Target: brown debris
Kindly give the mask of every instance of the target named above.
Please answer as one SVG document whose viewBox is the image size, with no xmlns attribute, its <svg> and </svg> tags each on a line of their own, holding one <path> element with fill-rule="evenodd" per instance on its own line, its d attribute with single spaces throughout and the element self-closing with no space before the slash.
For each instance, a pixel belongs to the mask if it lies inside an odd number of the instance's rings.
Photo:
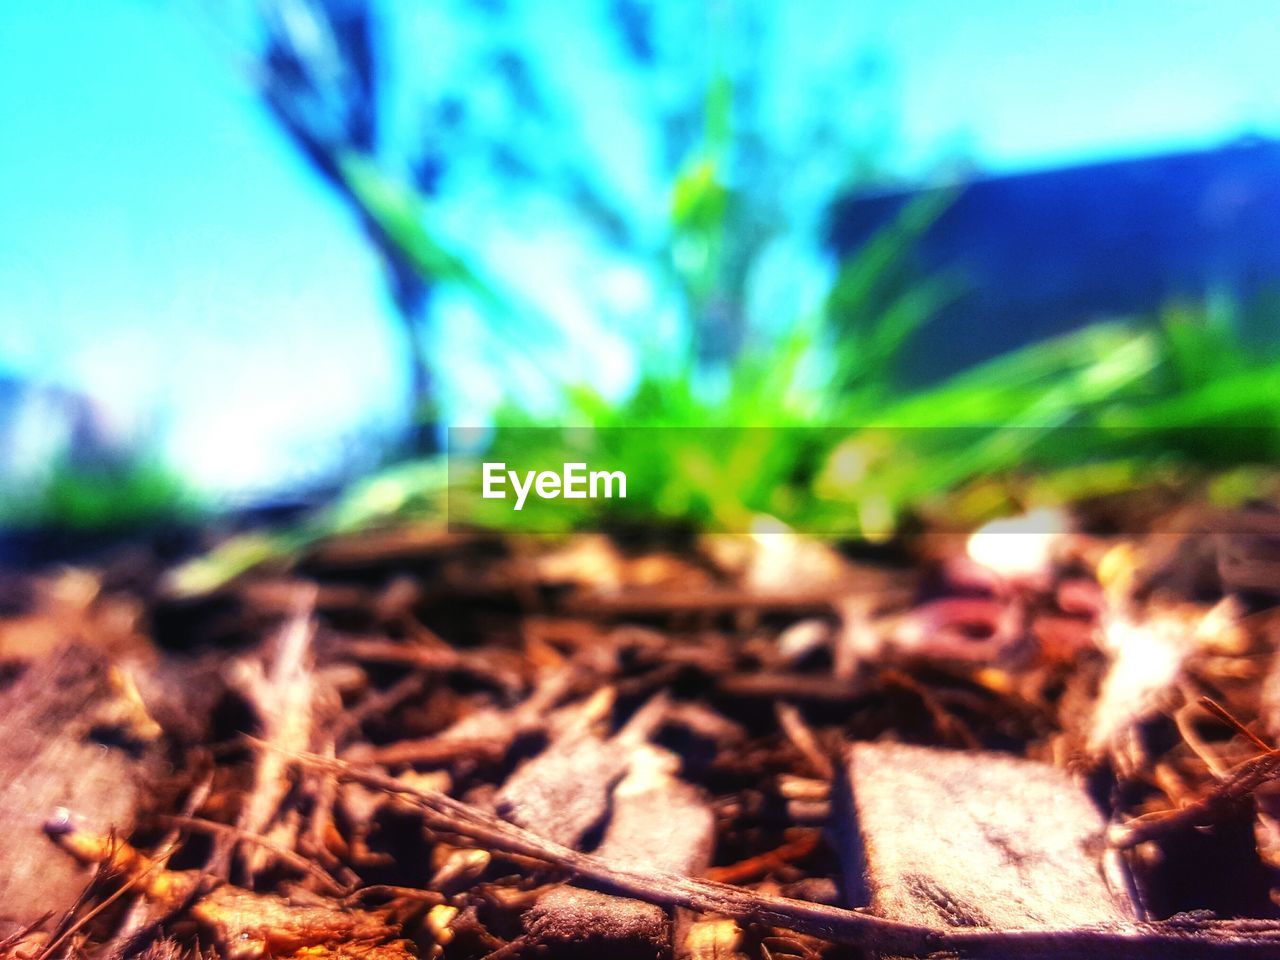
<svg viewBox="0 0 1280 960">
<path fill-rule="evenodd" d="M 259 752 L 253 787 L 244 802 L 238 822 L 239 829 L 247 834 L 266 834 L 270 827 L 269 839 L 289 847 L 296 841 L 297 822 L 288 820 L 276 822 L 277 814 L 290 786 L 287 757 L 288 752 L 311 749 L 318 699 L 323 695 L 315 677 L 311 648 L 315 628 L 312 618 L 314 591 L 302 590 L 297 598 L 298 608 L 277 637 L 274 659 L 266 669 L 257 659 L 243 658 L 233 665 L 233 681 L 252 702 L 261 722 L 264 740 L 278 749 Z M 262 870 L 269 860 L 269 851 L 260 845 L 247 850 L 246 863 L 251 876 Z"/>
<path fill-rule="evenodd" d="M 208 930 L 226 960 L 259 960 L 264 957 L 307 957 L 316 960 L 409 960 L 413 957 L 402 941 L 396 939 L 396 930 L 374 914 L 361 910 L 294 902 L 279 897 L 257 894 L 225 883 L 201 893 L 204 878 L 199 871 L 170 871 L 116 838 L 94 834 L 70 822 L 58 822 L 51 827 L 60 845 L 87 863 L 103 863 L 111 870 L 137 882 L 159 911 L 175 911 L 190 902 L 192 916 Z"/>
<path fill-rule="evenodd" d="M 642 868 L 620 866 L 599 857 L 578 852 L 439 793 L 411 788 L 392 778 L 316 755 L 297 755 L 294 762 L 330 772 L 342 779 L 413 798 L 431 829 L 468 838 L 495 851 L 527 857 L 570 872 L 578 884 L 668 907 L 680 907 L 706 914 L 720 914 L 741 922 L 778 927 L 824 940 L 902 956 L 929 957 L 945 950 L 969 958 L 1002 958 L 1019 951 L 1036 960 L 1073 960 L 1086 953 L 1098 960 L 1199 960 L 1208 956 L 1272 957 L 1280 946 L 1280 922 L 1264 920 L 1219 920 L 1198 916 L 1177 917 L 1166 922 L 1110 922 L 1077 927 L 1037 927 L 1002 930 L 966 927 L 951 929 L 885 919 L 867 913 L 758 893 L 742 888 Z"/>
<path fill-rule="evenodd" d="M 118 576 L 80 570 L 61 585 L 68 602 L 51 605 L 31 588 L 0 610 L 0 635 L 102 634 L 101 690 L 89 715 L 65 705 L 62 723 L 35 724 L 33 741 L 71 739 L 135 762 L 170 761 L 164 790 L 148 790 L 146 817 L 121 820 L 115 854 L 106 849 L 111 823 L 93 821 L 67 836 L 97 837 L 93 878 L 33 828 L 0 839 L 0 867 L 13 848 L 73 877 L 63 912 L 15 935 L 32 960 L 129 960 L 155 943 L 157 960 L 359 956 L 469 960 L 561 955 L 833 960 L 866 956 L 1071 958 L 1277 956 L 1280 930 L 1266 893 L 1279 885 L 1272 842 L 1275 732 L 1278 619 L 1229 589 L 1258 577 L 1217 575 L 1212 541 L 1054 534 L 1050 542 L 940 535 L 890 568 L 768 534 L 678 551 L 619 547 L 605 537 L 564 541 L 553 557 L 539 543 L 423 536 L 418 533 L 321 546 L 287 572 L 250 572 L 212 598 L 177 601 L 121 590 Z M 840 871 L 854 848 L 832 835 L 833 823 L 855 823 L 866 853 L 873 911 L 850 909 Z M 37 655 L 0 646 L 0 699 L 20 689 L 41 665 Z M 76 796 L 75 811 L 98 815 L 132 776 Z M 1145 915 L 1169 919 L 1138 923 L 1115 863 L 1132 866 Z M 189 651 L 179 656 L 152 646 L 144 633 L 153 613 L 167 644 Z M 1216 720 L 1194 705 L 1206 694 L 1224 705 Z M 25 830 L 51 814 L 49 806 L 23 813 Z M 1094 809 L 1076 783 L 1087 774 Z"/>
<path fill-rule="evenodd" d="M 1111 842 L 1118 847 L 1131 847 L 1143 842 L 1191 827 L 1207 827 L 1226 819 L 1233 809 L 1255 798 L 1258 792 L 1273 786 L 1280 776 L 1280 750 L 1262 741 L 1232 718 L 1221 706 L 1206 698 L 1202 703 L 1223 718 L 1264 752 L 1223 773 L 1217 783 L 1202 796 L 1173 810 L 1156 812 L 1137 817 L 1113 828 L 1110 833 Z M 1265 858 L 1269 852 L 1264 848 L 1258 852 Z M 1268 812 L 1263 805 L 1261 811 L 1264 818 Z M 1265 803 L 1265 795 L 1258 802 Z"/>
</svg>

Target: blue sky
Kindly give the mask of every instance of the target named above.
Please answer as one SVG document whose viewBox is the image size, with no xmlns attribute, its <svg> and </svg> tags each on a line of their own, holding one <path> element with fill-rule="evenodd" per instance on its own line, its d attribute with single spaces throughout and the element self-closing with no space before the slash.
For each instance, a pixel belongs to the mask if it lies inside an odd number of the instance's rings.
<svg viewBox="0 0 1280 960">
<path fill-rule="evenodd" d="M 84 388 L 103 403 L 122 431 L 150 432 L 169 460 L 210 491 L 240 490 L 286 482 L 332 460 L 336 441 L 400 416 L 405 391 L 397 329 L 391 321 L 377 266 L 346 214 L 301 162 L 261 110 L 230 52 L 215 45 L 180 4 L 162 0 L 9 0 L 0 11 L 0 368 Z M 841 32 L 824 28 L 837 10 L 845 32 L 892 63 L 904 170 L 925 169 L 940 157 L 962 151 L 993 173 L 1219 143 L 1246 133 L 1273 133 L 1280 125 L 1280 7 L 1272 0 L 870 0 L 836 3 L 792 4 L 794 23 L 776 39 L 792 57 L 820 56 Z M 555 27 L 572 48 L 573 17 Z"/>
<path fill-rule="evenodd" d="M 282 141 L 229 61 L 170 8 L 133 0 L 34 0 L 0 6 L 0 114 L 6 118 L 0 155 L 0 365 L 85 387 L 124 429 L 161 429 L 166 454 L 208 488 L 239 487 L 304 469 L 332 438 L 397 412 L 403 391 L 394 329 L 386 320 L 379 269 L 343 212 Z M 136 423 L 161 409 L 166 423 Z"/>
<path fill-rule="evenodd" d="M 1275 56 L 1280 38 L 1280 7 L 1269 0 L 970 0 L 958 3 L 923 0 L 888 0 L 867 5 L 868 31 L 902 65 L 906 140 L 920 147 L 949 136 L 966 140 L 986 168 L 1000 170 L 1049 165 L 1095 157 L 1210 144 L 1247 132 L 1274 131 L 1280 123 L 1280 73 Z"/>
</svg>

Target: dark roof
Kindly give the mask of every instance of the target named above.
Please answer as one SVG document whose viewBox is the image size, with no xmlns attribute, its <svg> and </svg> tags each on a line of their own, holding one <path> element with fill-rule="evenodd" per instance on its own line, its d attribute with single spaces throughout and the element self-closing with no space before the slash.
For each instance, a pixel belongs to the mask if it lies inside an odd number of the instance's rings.
<svg viewBox="0 0 1280 960">
<path fill-rule="evenodd" d="M 1212 150 L 1171 154 L 979 180 L 966 186 L 916 250 L 916 270 L 959 269 L 967 293 L 917 338 L 909 380 L 932 380 L 1009 348 L 1063 332 L 1095 318 L 1152 313 L 1171 300 L 1200 298 L 1219 290 L 1247 300 L 1280 283 L 1280 142 L 1254 140 Z M 913 193 L 844 198 L 834 209 L 830 239 L 838 253 L 847 255 L 892 218 Z"/>
</svg>

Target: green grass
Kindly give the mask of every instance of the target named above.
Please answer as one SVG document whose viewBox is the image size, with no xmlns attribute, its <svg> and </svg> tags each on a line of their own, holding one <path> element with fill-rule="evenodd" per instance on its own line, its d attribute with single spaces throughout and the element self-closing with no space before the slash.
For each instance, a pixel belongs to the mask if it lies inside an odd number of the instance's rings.
<svg viewBox="0 0 1280 960">
<path fill-rule="evenodd" d="M 1215 476 L 1214 496 L 1223 503 L 1245 499 L 1259 488 L 1265 466 L 1280 452 L 1280 362 L 1244 349 L 1227 314 L 1182 306 L 1170 308 L 1155 324 L 1101 324 L 1009 353 L 922 391 L 904 393 L 869 372 L 847 392 L 835 386 L 850 368 L 834 359 L 824 324 L 798 324 L 772 351 L 744 354 L 718 391 L 698 390 L 691 369 L 656 362 L 617 403 L 582 385 L 565 385 L 562 408 L 549 418 L 508 407 L 493 430 L 484 456 L 522 467 L 548 466 L 589 455 L 628 468 L 628 500 L 595 501 L 572 512 L 531 501 L 522 514 L 468 496 L 440 460 L 406 463 L 360 482 L 328 509 L 283 534 L 240 538 L 189 568 L 180 582 L 189 591 L 208 589 L 264 559 L 287 557 L 333 534 L 411 522 L 443 523 L 448 505 L 454 518 L 508 532 L 555 532 L 590 527 L 742 531 L 755 525 L 882 540 L 923 514 L 947 513 L 954 524 L 970 524 L 1023 506 L 1009 492 L 1016 477 L 1024 494 L 1063 502 L 1133 490 L 1155 482 Z"/>
<path fill-rule="evenodd" d="M 207 590 L 263 560 L 287 557 L 330 535 L 408 522 L 453 519 L 510 532 L 635 527 L 743 531 L 755 524 L 882 540 L 926 513 L 964 525 L 1019 508 L 1008 481 L 1020 477 L 1022 490 L 1061 502 L 1139 489 L 1146 483 L 1219 474 L 1218 496 L 1241 499 L 1258 487 L 1254 467 L 1275 461 L 1280 447 L 1280 361 L 1242 344 L 1233 311 L 1221 305 L 1169 307 L 1156 321 L 1100 324 L 1008 353 L 926 389 L 904 392 L 894 377 L 895 366 L 909 362 L 909 336 L 944 304 L 949 281 L 928 278 L 923 287 L 893 286 L 876 279 L 894 270 L 935 211 L 916 206 L 839 269 L 821 312 L 799 318 L 782 337 L 743 352 L 717 386 L 700 385 L 697 367 L 685 352 L 649 352 L 633 390 L 617 401 L 581 383 L 562 383 L 558 409 L 536 414 L 509 403 L 499 414 L 484 456 L 527 469 L 583 458 L 585 429 L 591 456 L 628 470 L 629 496 L 568 511 L 532 502 L 518 515 L 501 503 L 479 501 L 474 483 L 462 488 L 440 460 L 406 463 L 359 482 L 327 510 L 283 533 L 240 538 L 186 569 L 177 580 L 188 591 Z"/>
<path fill-rule="evenodd" d="M 628 472 L 628 499 L 595 501 L 569 512 L 532 503 L 520 514 L 478 495 L 440 460 L 404 464 L 358 483 L 327 510 L 283 533 L 241 539 L 193 567 L 191 583 L 205 589 L 265 558 L 289 556 L 332 534 L 404 522 L 458 520 L 506 531 L 561 531 L 592 526 L 743 530 L 755 524 L 881 539 L 926 515 L 968 524 L 1020 506 L 1012 485 L 1064 501 L 1136 489 L 1153 480 L 1229 471 L 1239 478 L 1280 453 L 1280 361 L 1242 343 L 1235 309 L 1230 304 L 1172 305 L 1159 317 L 1100 324 L 1002 355 L 931 387 L 907 390 L 897 375 L 911 365 L 911 338 L 965 288 L 953 274 L 920 275 L 913 260 L 920 240 L 952 201 L 953 191 L 925 192 L 835 270 L 825 295 L 812 307 L 767 325 L 779 335 L 748 328 L 746 344 L 724 370 L 708 371 L 695 357 L 718 298 L 743 298 L 751 251 L 733 247 L 754 200 L 732 177 L 732 89 L 716 81 L 706 96 L 704 134 L 672 181 L 667 243 L 650 264 L 656 282 L 682 302 L 688 337 L 675 345 L 636 341 L 640 375 L 620 399 L 576 381 L 551 384 L 557 403 L 535 411 L 510 401 L 498 412 L 484 456 L 523 470 L 583 459 L 583 452 Z M 446 248 L 426 225 L 428 218 L 415 194 L 368 163 L 352 160 L 343 169 L 362 208 L 424 277 L 467 293 L 506 344 L 506 357 L 536 365 L 535 352 L 523 344 L 532 327 L 547 325 Z M 1226 497 L 1248 489 L 1247 479 L 1220 483 Z"/>
<path fill-rule="evenodd" d="M 11 485 L 0 499 L 0 530 L 58 530 L 90 534 L 125 533 L 157 525 L 196 520 L 200 515 L 200 502 L 180 477 L 157 458 L 140 453 L 96 464 L 80 464 L 65 456 L 54 462 L 43 477 Z"/>
</svg>

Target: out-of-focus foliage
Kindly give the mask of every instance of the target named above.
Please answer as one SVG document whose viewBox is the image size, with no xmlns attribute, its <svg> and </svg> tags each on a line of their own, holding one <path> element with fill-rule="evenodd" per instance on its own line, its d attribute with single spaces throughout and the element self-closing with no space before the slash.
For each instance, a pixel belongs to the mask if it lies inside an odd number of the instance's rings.
<svg viewBox="0 0 1280 960">
<path fill-rule="evenodd" d="M 768 354 L 744 354 L 734 366 L 725 389 L 713 401 L 691 388 L 692 378 L 679 371 L 650 373 L 624 402 L 614 404 L 590 389 L 570 389 L 559 422 L 591 427 L 598 440 L 584 445 L 581 430 L 567 429 L 562 446 L 530 427 L 541 422 L 512 410 L 494 432 L 484 457 L 529 467 L 582 459 L 584 446 L 607 467 L 627 466 L 628 500 L 597 500 L 569 511 L 556 502 L 528 501 L 519 515 L 504 501 L 460 500 L 476 490 L 453 491 L 452 519 L 470 519 L 502 529 L 546 530 L 605 523 L 690 525 L 700 529 L 743 530 L 765 516 L 793 529 L 875 539 L 891 535 L 914 517 L 944 512 L 962 526 L 1018 507 L 1017 489 L 1060 502 L 1133 490 L 1160 482 L 1185 482 L 1204 472 L 1273 463 L 1280 454 L 1280 362 L 1256 357 L 1236 340 L 1229 316 L 1177 306 L 1166 312 L 1159 325 L 1101 324 L 997 358 L 933 387 L 903 393 L 886 377 L 869 377 L 843 390 L 847 341 L 834 348 L 801 326 Z"/>
<path fill-rule="evenodd" d="M 0 498 L 0 530 L 53 529 L 85 533 L 120 533 L 194 518 L 200 512 L 197 498 L 175 473 L 157 459 L 143 454 L 109 458 L 99 462 L 84 462 L 68 455 L 58 459 L 43 475 L 25 480 L 19 488 L 9 489 Z"/>
<path fill-rule="evenodd" d="M 1152 456 L 1175 453 L 1212 465 L 1227 465 L 1244 460 L 1270 461 L 1280 456 L 1280 359 L 1273 344 L 1270 348 L 1244 345 L 1239 336 L 1240 323 L 1236 306 L 1228 302 L 1212 302 L 1204 306 L 1176 304 L 1167 308 L 1160 319 L 1159 335 L 1166 360 L 1155 400 L 1139 409 L 1115 411 L 1106 423 L 1133 447 Z"/>
<path fill-rule="evenodd" d="M 1009 508 L 1005 477 L 1032 474 L 1037 489 L 1065 499 L 1134 488 L 1161 473 L 1254 462 L 1280 451 L 1280 365 L 1239 344 L 1229 310 L 1172 306 L 1156 323 L 1135 320 L 1093 326 L 992 360 L 934 386 L 905 391 L 896 373 L 911 360 L 911 336 L 963 288 L 963 276 L 920 273 L 916 245 L 955 194 L 947 188 L 925 193 L 845 262 L 833 263 L 821 239 L 830 202 L 854 183 L 868 184 L 891 133 L 864 108 L 879 73 L 854 49 L 828 59 L 777 61 L 789 5 L 747 1 L 733 6 L 586 0 L 565 12 L 520 2 L 452 2 L 412 16 L 401 5 L 355 0 L 272 0 L 247 6 L 246 46 L 257 51 L 265 99 L 304 152 L 355 211 L 385 263 L 419 369 L 419 403 L 435 403 L 436 373 L 463 370 L 508 384 L 487 449 L 494 459 L 555 459 L 541 426 L 588 427 L 608 437 L 610 459 L 630 466 L 628 497 L 573 512 L 576 523 L 682 524 L 740 530 L 756 516 L 798 529 L 838 530 L 850 536 L 883 537 L 947 502 L 960 523 Z M 335 531 L 442 515 L 450 480 L 438 463 L 408 465 L 362 483 L 322 516 L 276 540 L 211 559 L 196 580 L 213 583 L 264 551 L 295 551 Z M 431 291 L 462 293 L 489 349 L 479 366 L 443 349 L 449 338 L 427 321 L 444 316 Z M 589 306 L 590 322 L 573 329 L 529 287 L 530 276 L 571 291 Z M 576 349 L 585 340 L 630 355 L 629 373 L 604 383 Z M 544 277 L 544 246 L 580 250 L 575 273 Z M 535 509 L 498 525 L 543 530 L 553 525 Z M 714 449 L 688 427 L 761 427 L 723 433 Z M 530 393 L 515 372 L 522 364 L 543 389 Z M 605 288 L 620 275 L 629 293 L 620 299 Z"/>
<path fill-rule="evenodd" d="M 880 177 L 893 111 L 884 68 L 851 32 L 841 37 L 825 15 L 758 0 L 711 6 L 640 0 L 582 0 L 562 5 L 452 0 L 425 8 L 380 0 L 245 0 L 212 7 L 212 21 L 251 57 L 263 100 L 305 157 L 355 214 L 387 268 L 390 289 L 405 330 L 417 409 L 450 419 L 470 416 L 477 369 L 544 399 L 583 367 L 618 373 L 596 378 L 597 388 L 643 375 L 654 342 L 678 339 L 703 376 L 720 377 L 762 329 L 774 333 L 811 302 L 832 267 L 820 236 L 828 202 L 847 185 Z M 932 291 L 890 303 L 896 319 L 878 335 L 875 351 L 925 312 Z M 795 42 L 819 27 L 828 35 L 822 50 L 797 57 Z M 463 337 L 440 323 L 470 310 L 477 336 Z"/>
<path fill-rule="evenodd" d="M 413 518 L 439 518 L 444 515 L 448 493 L 446 467 L 439 458 L 405 462 L 351 485 L 337 501 L 298 524 L 276 531 L 255 531 L 230 538 L 213 550 L 174 569 L 169 577 L 169 588 L 177 595 L 197 595 L 214 589 L 260 564 L 295 556 L 317 542 L 329 537 L 398 524 Z"/>
<path fill-rule="evenodd" d="M 407 271 L 424 290 L 447 287 L 466 292 L 497 344 L 485 358 L 484 375 L 507 385 L 497 422 L 605 421 L 620 425 L 771 422 L 852 422 L 895 393 L 894 367 L 908 338 L 956 289 L 955 278 L 913 275 L 914 243 L 949 201 L 948 190 L 925 195 L 854 258 L 833 264 L 822 239 L 829 202 L 854 182 L 873 183 L 887 143 L 882 66 L 846 36 L 820 56 L 797 57 L 785 38 L 808 35 L 815 24 L 782 5 L 751 0 L 725 8 L 634 0 L 578 3 L 560 11 L 529 3 L 447 3 L 423 18 L 377 0 L 277 0 L 247 8 L 239 27 L 264 72 L 263 96 L 298 145 L 355 210 L 402 289 Z M 627 278 L 636 306 L 618 306 L 591 273 L 565 275 L 561 287 L 586 293 L 593 315 L 589 337 L 573 337 L 526 298 L 497 293 L 527 280 L 541 238 L 582 248 L 584 262 Z M 595 340 L 631 370 L 623 387 L 586 375 L 573 340 Z M 496 259 L 484 236 L 527 230 L 508 258 Z M 470 369 L 464 356 L 441 354 L 428 359 L 437 370 Z M 583 74 L 563 54 L 568 42 L 583 56 Z M 538 390 L 514 372 L 531 365 Z M 422 328 L 409 336 L 425 348 Z"/>
<path fill-rule="evenodd" d="M 485 448 L 484 457 L 531 469 L 581 459 L 585 443 L 608 463 L 628 466 L 628 498 L 590 501 L 570 511 L 531 499 L 519 515 L 504 501 L 479 501 L 473 485 L 459 490 L 439 460 L 406 464 L 362 482 L 312 522 L 271 539 L 234 540 L 182 573 L 185 589 L 209 589 L 261 559 L 286 557 L 331 534 L 407 522 L 465 520 L 503 530 L 553 532 L 588 526 L 805 530 L 847 538 L 884 539 L 924 516 L 964 527 L 1035 503 L 1064 502 L 1211 477 L 1210 495 L 1219 503 L 1236 504 L 1253 496 L 1280 450 L 1276 403 L 1280 362 L 1244 349 L 1233 332 L 1229 312 L 1171 307 L 1156 325 L 1104 323 L 1003 356 L 912 395 L 833 390 L 832 379 L 841 368 L 816 325 L 799 325 L 768 354 L 743 354 L 718 397 L 694 389 L 694 378 L 677 367 L 652 369 L 622 403 L 588 388 L 566 386 L 558 423 L 571 425 L 557 433 L 546 421 L 515 408 L 505 411 Z M 1198 359 L 1188 373 L 1186 350 Z M 1232 389 L 1217 400 L 1223 381 Z"/>
</svg>

